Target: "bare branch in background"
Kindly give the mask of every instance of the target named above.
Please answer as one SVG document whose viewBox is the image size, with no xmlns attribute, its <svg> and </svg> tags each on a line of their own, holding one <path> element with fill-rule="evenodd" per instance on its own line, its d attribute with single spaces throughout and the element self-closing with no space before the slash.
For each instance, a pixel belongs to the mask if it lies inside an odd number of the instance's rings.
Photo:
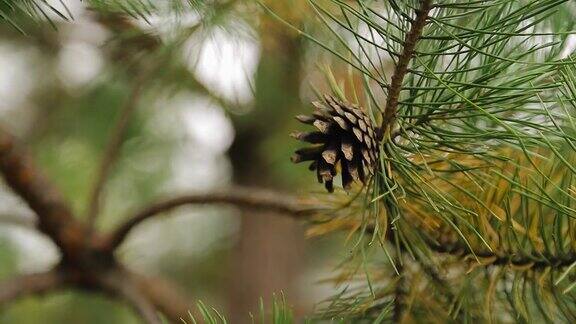
<svg viewBox="0 0 576 324">
<path fill-rule="evenodd" d="M 125 130 L 138 102 L 138 97 L 140 96 L 144 82 L 151 71 L 146 72 L 147 67 L 142 67 L 143 71 L 140 72 L 140 76 L 135 81 L 134 86 L 127 100 L 121 110 L 117 121 L 111 132 L 102 160 L 100 164 L 90 193 L 87 213 L 87 217 L 90 229 L 92 230 L 100 209 L 101 199 L 101 195 L 112 166 L 116 160 L 118 156 L 119 149 L 123 141 Z M 132 47 L 138 50 L 142 50 L 151 53 L 159 49 L 162 45 L 161 40 L 156 36 L 142 30 L 131 20 L 124 15 L 105 13 L 99 13 L 96 17 L 99 23 L 117 33 L 129 32 L 137 35 L 128 40 L 124 46 Z M 211 91 L 201 82 L 197 78 L 189 69 L 183 67 L 177 71 L 183 74 L 181 78 L 195 90 L 208 97 L 223 107 L 238 109 L 237 105 L 215 94 Z M 222 10 L 227 10 L 232 7 L 237 1 L 222 2 L 219 6 Z M 201 25 L 199 24 L 190 28 L 189 34 L 191 35 Z"/>
<path fill-rule="evenodd" d="M 152 324 L 159 324 L 161 321 L 158 315 L 155 307 L 141 290 L 139 285 L 130 273 L 119 269 L 114 270 L 104 274 L 99 279 L 100 283 L 105 291 L 107 291 L 112 294 L 127 302 L 142 319 L 145 323 Z"/>
<path fill-rule="evenodd" d="M 233 187 L 225 191 L 199 194 L 194 194 L 168 199 L 154 203 L 131 216 L 112 233 L 110 239 L 110 247 L 114 248 L 120 245 L 133 228 L 144 221 L 159 214 L 166 212 L 185 205 L 202 204 L 228 204 L 247 209 L 264 210 L 277 212 L 281 214 L 299 217 L 309 214 L 318 209 L 304 206 L 303 202 L 293 197 L 267 190 L 247 188 L 245 187 Z"/>
<path fill-rule="evenodd" d="M 62 252 L 69 252 L 78 248 L 78 236 L 83 236 L 82 225 L 75 220 L 70 207 L 64 200 L 59 191 L 50 183 L 44 177 L 31 162 L 27 154 L 18 148 L 14 137 L 0 128 L 0 170 L 6 182 L 28 205 L 34 211 L 38 217 L 39 230 L 46 234 L 60 247 L 67 246 L 71 249 Z"/>
<path fill-rule="evenodd" d="M 143 72 L 134 82 L 133 88 L 124 104 L 120 110 L 118 118 L 110 134 L 103 157 L 101 161 L 92 187 L 90 192 L 87 216 L 89 230 L 92 231 L 99 212 L 101 201 L 101 194 L 114 162 L 117 160 L 120 148 L 124 140 L 125 133 L 132 116 L 135 110 L 145 82 L 147 73 Z"/>
<path fill-rule="evenodd" d="M 58 289 L 62 289 L 65 284 L 64 276 L 59 272 L 55 270 L 42 273 L 22 275 L 14 278 L 10 278 L 6 281 L 0 284 L 0 308 L 13 301 L 21 297 L 46 293 Z"/>
<path fill-rule="evenodd" d="M 175 285 L 168 281 L 158 277 L 147 277 L 136 274 L 131 274 L 143 295 L 156 307 L 156 309 L 166 316 L 172 323 L 178 323 L 189 318 L 189 314 L 193 314 L 194 304 L 191 299 L 187 298 Z"/>
<path fill-rule="evenodd" d="M 27 156 L 18 148 L 14 138 L 0 129 L 0 170 L 6 182 L 31 208 L 38 216 L 40 230 L 53 239 L 64 256 L 61 265 L 65 271 L 53 270 L 45 273 L 25 275 L 11 279 L 0 285 L 0 305 L 22 297 L 56 290 L 68 285 L 73 288 L 84 289 L 87 282 L 97 290 L 115 295 L 127 301 L 147 323 L 159 323 L 155 307 L 156 303 L 169 310 L 173 311 L 156 298 L 153 303 L 149 302 L 139 287 L 145 288 L 147 293 L 158 290 L 168 297 L 166 285 L 160 288 L 150 287 L 152 283 L 147 281 L 143 285 L 142 280 L 135 281 L 115 262 L 112 250 L 102 250 L 99 245 L 93 245 L 99 240 L 85 240 L 88 229 L 86 225 L 77 221 L 68 206 L 53 187 L 44 179 L 30 162 Z M 102 268 L 102 271 L 86 271 L 86 267 Z M 177 303 L 173 297 L 170 303 Z"/>
</svg>

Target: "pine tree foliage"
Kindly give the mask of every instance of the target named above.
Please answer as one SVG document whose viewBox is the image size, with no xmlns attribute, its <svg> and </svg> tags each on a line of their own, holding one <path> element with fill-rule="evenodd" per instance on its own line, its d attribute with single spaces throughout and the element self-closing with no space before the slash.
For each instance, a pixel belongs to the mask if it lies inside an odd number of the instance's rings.
<svg viewBox="0 0 576 324">
<path fill-rule="evenodd" d="M 274 294 L 272 298 L 271 304 L 268 308 L 263 299 L 260 299 L 258 311 L 256 314 L 249 314 L 252 323 L 289 324 L 294 323 L 294 319 L 292 310 L 283 293 L 278 296 Z M 213 307 L 208 306 L 200 300 L 197 305 L 200 315 L 196 318 L 190 313 L 188 319 L 182 319 L 182 322 L 188 324 L 204 323 L 209 324 L 225 324 L 229 323 L 225 316 Z"/>
<path fill-rule="evenodd" d="M 115 14 L 121 13 L 126 14 L 133 18 L 148 22 L 150 17 L 161 14 L 168 14 L 176 16 L 180 16 L 189 13 L 194 13 L 204 18 L 217 15 L 224 9 L 234 4 L 235 0 L 228 1 L 194 0 L 173 0 L 165 1 L 143 0 L 84 0 L 84 5 L 94 11 L 102 13 Z M 0 2 L 0 20 L 4 20 L 22 33 L 26 33 L 26 26 L 32 21 L 39 23 L 46 21 L 50 24 L 52 28 L 57 28 L 57 21 L 74 21 L 75 19 L 66 1 L 62 0 L 49 1 L 45 0 L 4 0 Z"/>
<path fill-rule="evenodd" d="M 325 1 L 310 0 L 309 4 L 327 33 L 300 30 L 308 39 L 333 53 L 356 70 L 346 89 L 332 82 L 336 94 L 352 99 L 369 110 L 385 131 L 381 147 L 380 171 L 363 196 L 310 230 L 317 235 L 336 229 L 350 229 L 359 236 L 353 243 L 356 253 L 342 264 L 341 274 L 333 280 L 344 287 L 342 293 L 326 303 L 323 317 L 377 321 L 485 321 L 508 322 L 560 321 L 573 322 L 576 318 L 573 269 L 576 264 L 575 199 L 575 69 L 569 40 L 574 31 L 573 4 L 563 0 L 525 1 L 452 1 L 442 0 L 402 1 Z"/>
<path fill-rule="evenodd" d="M 49 21 L 54 28 L 55 26 L 49 14 L 53 14 L 64 20 L 68 20 L 71 19 L 71 14 L 66 5 L 60 0 L 60 8 L 50 4 L 48 2 L 39 0 L 24 0 L 20 1 L 10 0 L 5 0 L 0 3 L 0 18 L 10 24 L 21 32 L 25 33 L 21 25 L 26 22 L 25 18 L 30 18 L 34 20 L 40 20 L 45 19 Z"/>
</svg>

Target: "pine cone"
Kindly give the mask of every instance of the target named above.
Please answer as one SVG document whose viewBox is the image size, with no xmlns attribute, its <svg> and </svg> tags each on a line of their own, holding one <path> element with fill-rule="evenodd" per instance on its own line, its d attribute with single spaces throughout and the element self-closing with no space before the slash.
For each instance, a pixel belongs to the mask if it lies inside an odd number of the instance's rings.
<svg viewBox="0 0 576 324">
<path fill-rule="evenodd" d="M 295 163 L 306 161 L 313 161 L 309 168 L 312 171 L 316 171 L 319 183 L 324 183 L 327 190 L 333 192 L 333 180 L 337 173 L 336 165 L 340 164 L 341 170 L 342 186 L 348 192 L 353 181 L 359 181 L 365 184 L 367 180 L 367 174 L 374 174 L 379 156 L 377 135 L 379 131 L 374 128 L 371 121 L 359 107 L 340 101 L 329 95 L 324 95 L 324 102 L 313 102 L 315 109 L 312 116 L 299 115 L 295 118 L 303 123 L 314 125 L 319 131 L 307 132 L 295 132 L 290 135 L 299 140 L 317 145 L 297 150 L 290 160 Z"/>
</svg>

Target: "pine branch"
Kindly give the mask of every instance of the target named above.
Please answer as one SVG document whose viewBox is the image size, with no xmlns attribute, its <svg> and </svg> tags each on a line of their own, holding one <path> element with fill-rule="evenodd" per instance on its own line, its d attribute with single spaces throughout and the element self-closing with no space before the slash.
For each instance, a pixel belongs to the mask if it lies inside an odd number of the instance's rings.
<svg viewBox="0 0 576 324">
<path fill-rule="evenodd" d="M 146 66 L 140 66 L 139 76 L 135 79 L 133 88 L 125 103 L 120 110 L 118 118 L 114 127 L 111 131 L 107 145 L 90 193 L 89 200 L 89 206 L 87 212 L 87 217 L 91 229 L 95 226 L 95 222 L 98 215 L 101 203 L 101 194 L 104 188 L 106 180 L 116 159 L 120 148 L 122 144 L 125 131 L 138 103 L 138 100 L 145 82 L 157 68 Z M 115 14 L 101 11 L 97 16 L 98 21 L 118 34 L 127 33 L 138 35 L 122 45 L 135 48 L 140 51 L 144 51 L 151 54 L 160 49 L 163 45 L 160 39 L 153 34 L 145 32 L 131 21 L 123 15 Z M 235 107 L 235 105 L 214 94 L 203 85 L 190 70 L 182 67 L 185 74 L 183 78 L 194 85 L 195 89 L 211 98 L 224 107 Z M 236 2 L 235 0 L 217 4 L 217 10 L 229 10 Z M 198 29 L 199 23 L 190 29 L 189 34 Z"/>
<path fill-rule="evenodd" d="M 11 278 L 0 284 L 0 309 L 7 304 L 21 297 L 32 295 L 43 294 L 58 289 L 62 289 L 65 284 L 64 276 L 58 270 L 51 270 L 51 271 L 40 273 L 23 275 L 13 278 Z"/>
<path fill-rule="evenodd" d="M 0 171 L 5 181 L 28 205 L 38 216 L 38 228 L 50 238 L 62 249 L 66 257 L 78 252 L 80 242 L 79 238 L 83 236 L 83 226 L 75 219 L 70 207 L 59 192 L 34 166 L 25 152 L 17 147 L 16 138 L 0 128 Z"/>
<path fill-rule="evenodd" d="M 256 189 L 243 187 L 234 187 L 225 191 L 200 194 L 193 194 L 159 201 L 148 206 L 131 216 L 111 234 L 109 241 L 110 248 L 114 249 L 122 243 L 133 228 L 148 219 L 182 206 L 198 204 L 228 204 L 247 209 L 275 211 L 277 213 L 299 218 L 310 214 L 318 209 L 318 207 L 308 207 L 301 201 L 295 198 L 267 190 Z"/>
<path fill-rule="evenodd" d="M 471 251 L 460 242 L 453 244 L 438 245 L 430 242 L 429 247 L 437 253 L 454 255 L 462 259 L 468 259 L 473 260 L 478 257 L 488 261 L 483 263 L 484 266 L 515 266 L 524 269 L 543 270 L 547 268 L 556 269 L 561 269 L 571 265 L 576 262 L 576 252 L 572 252 L 565 254 L 554 255 L 547 253 L 540 253 L 537 255 L 524 255 L 512 254 L 504 252 L 476 251 Z"/>
<path fill-rule="evenodd" d="M 149 277 L 136 274 L 132 274 L 132 276 L 140 290 L 147 300 L 154 305 L 154 307 L 168 318 L 171 323 L 178 323 L 187 318 L 191 315 L 196 316 L 192 300 L 180 292 L 180 289 L 170 282 L 158 277 Z"/>
<path fill-rule="evenodd" d="M 433 6 L 431 0 L 420 0 L 420 8 L 416 10 L 416 17 L 412 22 L 411 27 L 404 40 L 402 53 L 400 54 L 391 79 L 391 83 L 388 89 L 388 93 L 385 108 L 382 115 L 381 131 L 383 134 L 388 133 L 390 128 L 395 120 L 398 106 L 400 93 L 402 89 L 402 85 L 404 78 L 408 71 L 408 66 L 414 55 L 416 44 L 422 33 L 423 29 L 426 24 L 429 13 Z"/>
<path fill-rule="evenodd" d="M 126 301 L 135 311 L 145 323 L 152 324 L 158 324 L 162 322 L 158 316 L 155 306 L 147 297 L 142 290 L 138 281 L 134 280 L 134 276 L 123 270 L 118 269 L 108 272 L 99 277 L 99 281 L 104 290 Z"/>
<path fill-rule="evenodd" d="M 39 229 L 54 241 L 64 257 L 57 269 L 45 273 L 28 275 L 10 279 L 0 286 L 0 305 L 25 296 L 47 292 L 68 286 L 80 289 L 89 289 L 112 294 L 128 302 L 147 323 L 159 323 L 155 310 L 156 304 L 160 305 L 159 309 L 174 311 L 162 303 L 157 296 L 153 296 L 154 303 L 150 303 L 146 297 L 152 291 L 160 290 L 166 296 L 171 294 L 165 284 L 160 288 L 155 288 L 153 281 L 146 281 L 146 286 L 142 288 L 142 280 L 132 281 L 132 277 L 115 262 L 114 249 L 105 249 L 100 237 L 96 236 L 94 240 L 86 240 L 88 229 L 87 225 L 76 220 L 67 204 L 58 193 L 57 189 L 45 180 L 34 167 L 25 153 L 17 147 L 15 139 L 4 131 L 0 129 L 0 171 L 7 183 L 30 207 L 38 215 Z M 172 293 L 173 298 L 168 302 L 175 303 L 177 294 Z M 145 288 L 146 293 L 139 291 Z"/>
<path fill-rule="evenodd" d="M 156 310 L 163 312 L 174 324 L 187 316 L 192 304 L 182 295 L 178 293 L 178 289 L 168 282 L 158 278 L 148 278 L 128 271 L 120 267 L 99 273 L 97 277 L 89 280 L 89 286 L 84 286 L 87 280 L 82 278 L 83 273 L 77 273 L 58 268 L 42 273 L 22 275 L 15 278 L 11 278 L 0 284 L 0 308 L 20 298 L 47 293 L 65 288 L 94 289 L 124 301 L 129 304 L 142 319 L 145 323 L 161 323 Z"/>
<path fill-rule="evenodd" d="M 117 159 L 120 148 L 124 140 L 125 132 L 134 113 L 145 82 L 149 73 L 143 70 L 140 76 L 134 81 L 134 85 L 126 101 L 120 110 L 118 118 L 114 126 L 111 131 L 107 145 L 102 159 L 99 166 L 89 197 L 89 205 L 86 218 L 88 221 L 89 230 L 92 232 L 96 219 L 98 215 L 101 203 L 101 193 L 114 163 Z"/>
<path fill-rule="evenodd" d="M 570 266 L 576 262 L 576 251 L 556 255 L 548 253 L 539 253 L 536 255 L 526 255 L 514 254 L 504 251 L 498 251 L 494 252 L 483 250 L 472 250 L 461 241 L 439 243 L 431 239 L 424 235 L 423 238 L 427 248 L 438 254 L 452 256 L 462 260 L 475 260 L 479 258 L 483 260 L 482 266 L 512 266 L 520 268 L 524 270 L 528 269 L 532 269 L 536 271 L 541 271 L 547 268 L 557 270 Z M 394 245 L 399 242 L 400 251 L 407 254 L 411 249 L 407 247 L 403 241 L 396 239 L 396 232 L 389 226 L 385 235 L 386 239 L 390 244 Z M 425 263 L 418 257 L 416 259 L 421 266 L 426 272 L 436 270 Z M 365 235 L 374 235 L 374 226 L 367 226 L 364 231 Z M 429 272 L 430 278 L 434 280 L 442 278 L 433 272 Z"/>
<path fill-rule="evenodd" d="M 46 22 L 54 29 L 56 29 L 56 25 L 54 20 L 51 16 L 51 14 L 56 14 L 60 20 L 67 21 L 74 20 L 67 6 L 60 0 L 60 8 L 57 8 L 45 0 L 4 0 L 2 6 L 0 6 L 0 21 L 5 21 L 14 28 L 23 34 L 27 34 L 23 28 L 26 22 L 25 20 L 28 19 L 35 22 L 41 21 Z"/>
</svg>

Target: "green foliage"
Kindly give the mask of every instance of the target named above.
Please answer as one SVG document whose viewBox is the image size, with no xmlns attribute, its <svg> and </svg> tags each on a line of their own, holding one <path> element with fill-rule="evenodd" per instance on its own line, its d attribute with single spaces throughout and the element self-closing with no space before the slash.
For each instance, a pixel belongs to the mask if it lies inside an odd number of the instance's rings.
<svg viewBox="0 0 576 324">
<path fill-rule="evenodd" d="M 260 299 L 259 308 L 259 312 L 254 316 L 253 314 L 249 314 L 252 320 L 252 323 L 258 323 L 262 324 L 266 323 L 277 324 L 290 324 L 294 323 L 294 320 L 291 307 L 288 304 L 283 293 L 280 297 L 273 295 L 271 309 L 266 309 L 263 299 Z M 200 316 L 201 323 L 214 324 L 224 324 L 229 323 L 223 315 L 214 308 L 206 305 L 201 301 L 198 301 L 197 306 Z M 195 324 L 200 322 L 190 313 L 190 317 L 188 321 L 183 319 L 183 323 L 191 323 Z"/>
<path fill-rule="evenodd" d="M 433 6 L 402 81 L 398 107 L 385 107 L 384 102 L 391 89 L 391 77 L 395 72 L 387 62 L 397 64 L 403 54 L 406 36 L 411 29 L 422 1 L 325 1 L 309 0 L 310 8 L 314 10 L 326 33 L 310 28 L 300 31 L 305 37 L 326 49 L 357 71 L 342 84 L 328 73 L 334 93 L 353 99 L 375 113 L 375 122 L 383 123 L 384 109 L 398 109 L 391 131 L 385 134 L 381 149 L 382 155 L 380 171 L 362 204 L 371 217 L 360 217 L 352 210 L 347 219 L 362 223 L 352 227 L 360 233 L 354 247 L 358 254 L 346 260 L 349 267 L 336 282 L 346 286 L 357 283 L 345 289 L 326 306 L 326 317 L 351 316 L 358 319 L 391 320 L 400 313 L 406 319 L 444 322 L 449 319 L 509 321 L 513 319 L 574 321 L 571 269 L 576 256 L 574 181 L 576 151 L 574 145 L 574 60 L 566 51 L 569 36 L 574 34 L 574 19 L 565 17 L 573 6 L 566 1 L 432 1 Z M 376 253 L 366 249 L 379 244 L 383 252 Z"/>
<path fill-rule="evenodd" d="M 334 199 L 346 204 L 323 219 L 311 230 L 319 235 L 337 229 L 351 230 L 352 253 L 338 266 L 338 275 L 331 279 L 341 292 L 321 304 L 316 319 L 346 322 L 395 322 L 403 319 L 418 322 L 576 322 L 576 230 L 576 166 L 576 121 L 576 71 L 573 54 L 566 49 L 574 30 L 574 4 L 564 0 L 499 0 L 477 1 L 436 0 L 402 80 L 399 103 L 392 128 L 382 141 L 380 171 L 362 195 Z M 421 1 L 376 1 L 307 0 L 317 20 L 290 27 L 340 60 L 322 68 L 333 94 L 364 106 L 377 124 L 382 124 L 394 68 L 402 53 Z M 87 192 L 85 170 L 95 168 L 109 122 L 131 88 L 130 70 L 143 61 L 139 55 L 142 49 L 125 47 L 127 37 L 151 37 L 140 29 L 115 35 L 122 42 L 105 44 L 113 52 L 115 44 L 129 54 L 129 64 L 119 59 L 119 84 L 99 84 L 47 117 L 48 124 L 59 125 L 32 139 L 34 151 L 42 165 L 80 209 Z M 158 14 L 180 16 L 191 12 L 203 18 L 196 24 L 177 31 L 177 36 L 146 54 L 146 62 L 162 62 L 148 91 L 160 90 L 171 94 L 182 90 L 199 92 L 230 108 L 230 103 L 210 93 L 192 75 L 179 56 L 182 44 L 191 37 L 206 38 L 206 27 L 227 26 L 225 16 L 235 1 L 206 1 L 90 0 L 85 3 L 101 14 L 126 14 L 145 21 Z M 57 28 L 57 22 L 75 19 L 63 3 L 54 6 L 43 0 L 0 0 L 0 18 L 24 34 L 33 26 Z M 122 161 L 114 181 L 133 184 L 132 203 L 152 197 L 165 176 L 165 161 L 149 177 Z M 123 160 L 135 160 L 149 148 L 167 157 L 171 150 L 170 139 L 151 136 L 137 117 L 123 152 Z M 270 314 L 261 302 L 260 313 L 252 317 L 254 322 L 293 323 L 293 316 L 283 297 L 274 298 Z M 226 323 L 225 317 L 215 309 L 198 302 L 200 320 L 209 323 Z M 67 165 L 58 165 L 61 154 L 78 159 Z M 283 22 L 281 13 L 272 12 L 262 3 L 263 9 Z M 68 298 L 67 305 L 75 305 L 75 295 Z M 108 108 L 95 113 L 94 106 Z M 111 193 L 121 198 L 128 193 Z"/>
<path fill-rule="evenodd" d="M 0 323 L 59 323 L 80 322 L 99 323 L 103 322 L 135 324 L 140 322 L 129 306 L 110 299 L 107 296 L 90 293 L 82 293 L 64 290 L 44 296 L 35 296 L 22 299 L 17 301 L 0 312 Z M 63 307 L 67 310 L 65 312 L 61 311 Z"/>
<path fill-rule="evenodd" d="M 25 30 L 21 27 L 31 19 L 35 21 L 44 20 L 48 21 L 54 29 L 55 25 L 53 22 L 53 18 L 49 15 L 55 15 L 61 19 L 67 21 L 73 18 L 67 6 L 60 0 L 60 8 L 54 6 L 43 0 L 4 0 L 0 2 L 0 19 L 5 21 L 24 34 Z"/>
<path fill-rule="evenodd" d="M 237 1 L 181 0 L 158 1 L 148 0 L 85 0 L 86 6 L 98 12 L 110 14 L 120 13 L 148 22 L 150 17 L 161 14 L 170 15 L 177 17 L 192 12 L 205 19 L 210 18 L 218 18 L 222 10 L 232 6 Z M 57 4 L 52 4 L 45 0 L 1 0 L 0 5 L 0 21 L 3 20 L 22 33 L 26 34 L 27 26 L 32 22 L 39 24 L 47 21 L 51 27 L 55 29 L 58 21 L 73 21 L 74 17 L 71 11 L 63 0 L 58 0 Z M 219 21 L 220 25 L 225 21 Z"/>
</svg>

